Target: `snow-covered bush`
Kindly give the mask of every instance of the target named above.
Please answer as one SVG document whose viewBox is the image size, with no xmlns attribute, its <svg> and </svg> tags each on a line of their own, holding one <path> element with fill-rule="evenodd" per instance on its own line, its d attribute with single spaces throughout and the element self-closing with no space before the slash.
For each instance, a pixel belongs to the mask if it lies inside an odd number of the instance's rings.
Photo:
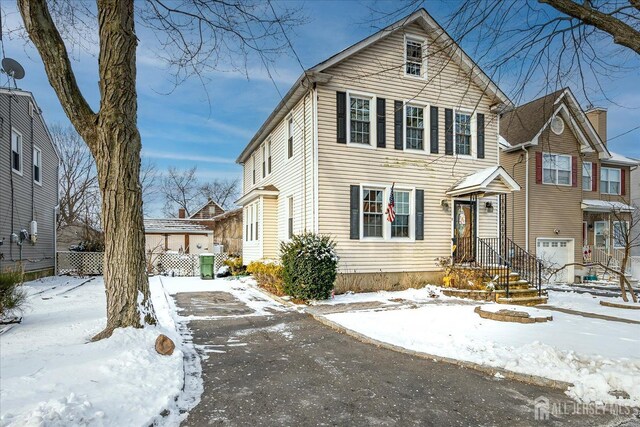
<svg viewBox="0 0 640 427">
<path fill-rule="evenodd" d="M 306 301 L 313 299 L 327 299 L 331 294 L 336 278 L 338 259 L 335 249 L 335 242 L 328 236 L 319 235 L 314 233 L 305 233 L 298 235 L 294 235 L 289 242 L 281 242 L 281 259 L 283 268 L 284 290 L 288 295 Z"/>
<path fill-rule="evenodd" d="M 0 273 L 0 319 L 7 318 L 15 313 L 20 311 L 26 300 L 27 295 L 22 287 L 23 277 L 21 272 L 17 271 L 8 271 Z"/>
<path fill-rule="evenodd" d="M 224 261 L 224 265 L 229 267 L 232 275 L 236 276 L 243 275 L 247 273 L 246 268 L 243 264 L 243 260 L 242 257 L 231 257 Z"/>
</svg>

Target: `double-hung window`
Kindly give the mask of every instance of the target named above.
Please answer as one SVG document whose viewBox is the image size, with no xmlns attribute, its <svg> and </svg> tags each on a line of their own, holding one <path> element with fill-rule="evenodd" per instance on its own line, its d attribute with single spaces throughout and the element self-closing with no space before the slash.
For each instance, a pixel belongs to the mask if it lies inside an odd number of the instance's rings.
<svg viewBox="0 0 640 427">
<path fill-rule="evenodd" d="M 294 207 L 294 200 L 291 196 L 288 200 L 288 223 L 287 221 L 288 227 L 288 238 L 291 239 L 293 235 L 293 229 Z"/>
<path fill-rule="evenodd" d="M 363 188 L 363 238 L 372 237 L 383 238 L 383 217 L 384 213 L 383 204 L 383 195 L 384 191 L 381 189 Z"/>
<path fill-rule="evenodd" d="M 254 237 L 256 238 L 253 240 L 259 240 L 259 202 L 257 202 L 253 204 L 253 217 L 254 223 L 255 233 Z"/>
<path fill-rule="evenodd" d="M 11 137 L 11 162 L 12 170 L 18 174 L 22 174 L 23 160 L 23 145 L 22 134 L 12 128 Z"/>
<path fill-rule="evenodd" d="M 543 184 L 571 185 L 571 156 L 567 155 L 563 155 L 543 153 Z"/>
<path fill-rule="evenodd" d="M 412 39 L 407 38 L 405 48 L 405 74 L 411 76 L 422 77 L 423 73 L 423 43 L 419 41 Z"/>
<path fill-rule="evenodd" d="M 266 164 L 267 160 L 267 151 L 266 144 L 265 142 L 262 146 L 262 176 L 263 178 L 266 177 L 267 173 L 267 168 Z"/>
<path fill-rule="evenodd" d="M 36 184 L 42 185 L 42 152 L 38 147 L 34 147 L 33 152 L 33 179 Z"/>
<path fill-rule="evenodd" d="M 593 187 L 593 181 L 594 177 L 592 177 L 592 162 L 583 162 L 582 171 L 582 191 L 591 191 Z"/>
<path fill-rule="evenodd" d="M 616 168 L 601 167 L 601 180 L 600 184 L 602 194 L 608 194 L 617 195 L 621 194 L 621 170 Z"/>
<path fill-rule="evenodd" d="M 628 230 L 628 225 L 626 221 L 614 221 L 613 224 L 613 240 L 614 248 L 624 248 L 626 245 Z"/>
<path fill-rule="evenodd" d="M 291 158 L 293 155 L 293 130 L 294 132 L 293 125 L 293 118 L 289 117 L 287 126 L 288 134 L 287 158 Z"/>
<path fill-rule="evenodd" d="M 371 100 L 367 98 L 354 96 L 350 96 L 350 143 L 370 144 L 371 126 Z"/>
<path fill-rule="evenodd" d="M 394 220 L 391 224 L 391 238 L 406 238 L 410 237 L 410 191 L 403 191 L 395 190 L 394 193 L 395 211 L 396 215 Z"/>
<path fill-rule="evenodd" d="M 252 184 L 256 185 L 256 165 L 255 152 L 252 156 Z"/>
<path fill-rule="evenodd" d="M 455 117 L 455 146 L 457 155 L 471 155 L 471 114 L 459 112 L 456 112 Z"/>
<path fill-rule="evenodd" d="M 424 108 L 415 106 L 408 105 L 405 107 L 406 137 L 406 149 L 424 150 Z"/>
<path fill-rule="evenodd" d="M 265 144 L 267 147 L 267 174 L 268 176 L 271 172 L 271 140 L 270 140 Z"/>
</svg>

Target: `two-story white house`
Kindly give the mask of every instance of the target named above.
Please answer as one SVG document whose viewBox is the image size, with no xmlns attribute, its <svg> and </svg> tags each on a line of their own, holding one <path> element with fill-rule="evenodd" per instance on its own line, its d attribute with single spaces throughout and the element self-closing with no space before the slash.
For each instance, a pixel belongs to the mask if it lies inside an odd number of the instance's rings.
<svg viewBox="0 0 640 427">
<path fill-rule="evenodd" d="M 498 113 L 511 102 L 425 10 L 421 9 L 305 71 L 283 98 L 236 160 L 244 167 L 242 196 L 237 203 L 243 207 L 243 256 L 245 264 L 257 259 L 278 257 L 280 243 L 294 234 L 309 231 L 331 235 L 337 243 L 340 274 L 375 274 L 370 287 L 391 287 L 417 280 L 433 280 L 441 274 L 435 258 L 452 256 L 452 242 L 462 237 L 496 237 L 499 233 L 500 196 L 520 188 L 498 164 Z M 393 185 L 396 216 L 393 222 L 388 221 L 385 214 Z"/>
</svg>

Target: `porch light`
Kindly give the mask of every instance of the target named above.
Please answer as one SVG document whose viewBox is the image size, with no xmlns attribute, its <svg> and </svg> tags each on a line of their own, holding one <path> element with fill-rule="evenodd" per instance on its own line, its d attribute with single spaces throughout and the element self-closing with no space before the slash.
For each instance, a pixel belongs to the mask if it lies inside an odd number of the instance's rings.
<svg viewBox="0 0 640 427">
<path fill-rule="evenodd" d="M 488 213 L 489 211 L 489 213 L 493 212 L 493 205 L 492 201 L 488 201 L 485 203 L 485 207 Z"/>
<path fill-rule="evenodd" d="M 443 209 L 443 210 L 448 211 L 450 207 L 449 201 L 446 199 L 442 199 L 440 204 Z"/>
</svg>

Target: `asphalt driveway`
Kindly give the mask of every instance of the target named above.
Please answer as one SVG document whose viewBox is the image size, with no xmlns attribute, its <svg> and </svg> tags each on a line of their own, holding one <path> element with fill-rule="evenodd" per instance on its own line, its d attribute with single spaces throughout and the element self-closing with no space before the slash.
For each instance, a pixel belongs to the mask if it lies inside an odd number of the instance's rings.
<svg viewBox="0 0 640 427">
<path fill-rule="evenodd" d="M 202 357 L 204 389 L 200 404 L 191 411 L 184 424 L 190 426 L 220 425 L 299 426 L 332 425 L 366 426 L 381 425 L 432 425 L 436 426 L 477 425 L 506 426 L 556 425 L 640 425 L 637 420 L 610 416 L 553 415 L 544 423 L 534 420 L 533 399 L 543 396 L 555 404 L 566 403 L 571 407 L 572 401 L 560 391 L 488 376 L 473 370 L 414 357 L 362 343 L 321 324 L 306 314 L 290 311 L 257 314 L 229 293 L 221 292 L 175 294 L 176 304 L 184 310 L 181 314 L 206 315 L 207 320 L 191 320 L 188 325 L 193 334 L 193 341 Z"/>
</svg>

